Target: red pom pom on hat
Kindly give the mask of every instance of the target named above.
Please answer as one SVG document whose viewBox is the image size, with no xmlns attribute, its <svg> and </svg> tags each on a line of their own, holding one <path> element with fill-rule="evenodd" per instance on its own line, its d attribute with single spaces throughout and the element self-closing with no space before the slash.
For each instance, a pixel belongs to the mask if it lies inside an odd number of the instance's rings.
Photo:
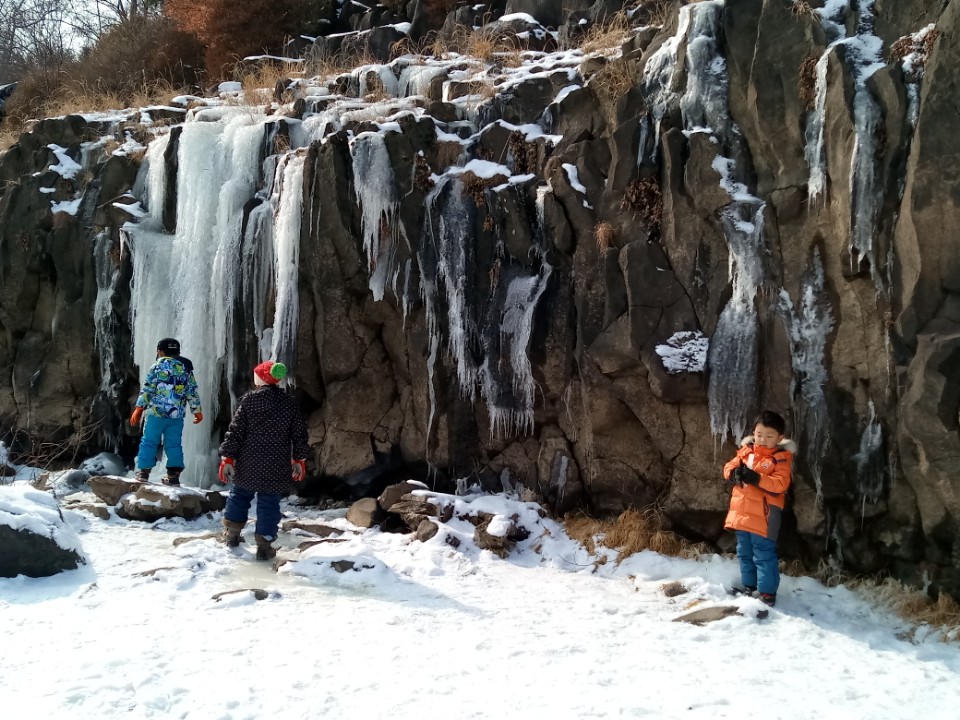
<svg viewBox="0 0 960 720">
<path fill-rule="evenodd" d="M 265 384 L 278 384 L 287 374 L 287 367 L 282 363 L 270 361 L 266 361 L 261 363 L 254 368 L 254 372 Z"/>
</svg>

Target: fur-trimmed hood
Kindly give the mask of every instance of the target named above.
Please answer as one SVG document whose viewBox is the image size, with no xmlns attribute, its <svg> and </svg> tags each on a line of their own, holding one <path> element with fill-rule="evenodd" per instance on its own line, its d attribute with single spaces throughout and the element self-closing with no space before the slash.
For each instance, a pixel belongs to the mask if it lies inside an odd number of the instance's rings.
<svg viewBox="0 0 960 720">
<path fill-rule="evenodd" d="M 786 437 L 777 444 L 777 449 L 787 451 L 794 455 L 796 455 L 798 451 L 798 446 L 793 440 Z M 741 448 L 742 447 L 754 444 L 754 437 L 752 434 L 743 438 L 740 443 Z"/>
</svg>

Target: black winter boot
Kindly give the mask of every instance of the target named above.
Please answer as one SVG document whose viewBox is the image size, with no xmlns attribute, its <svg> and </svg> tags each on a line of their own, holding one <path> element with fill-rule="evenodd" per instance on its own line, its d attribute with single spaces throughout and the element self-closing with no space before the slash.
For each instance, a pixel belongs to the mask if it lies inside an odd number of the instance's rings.
<svg viewBox="0 0 960 720">
<path fill-rule="evenodd" d="M 180 476 L 184 468 L 176 468 L 168 467 L 167 469 L 166 476 L 162 479 L 163 484 L 171 486 L 180 486 Z"/>
<path fill-rule="evenodd" d="M 148 468 L 144 469 L 142 468 L 138 468 L 135 473 L 134 478 L 137 482 L 145 483 L 149 482 L 149 479 L 151 470 Z"/>
<path fill-rule="evenodd" d="M 261 560 L 270 560 L 276 557 L 277 551 L 272 545 L 273 540 L 257 534 L 255 536 L 257 546 L 256 559 Z"/>
</svg>

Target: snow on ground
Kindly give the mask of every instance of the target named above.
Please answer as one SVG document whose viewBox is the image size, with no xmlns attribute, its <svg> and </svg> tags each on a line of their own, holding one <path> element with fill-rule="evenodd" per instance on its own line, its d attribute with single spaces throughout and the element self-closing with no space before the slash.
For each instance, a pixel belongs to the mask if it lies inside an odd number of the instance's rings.
<svg viewBox="0 0 960 720">
<path fill-rule="evenodd" d="M 89 565 L 50 579 L 0 579 L 0 616 L 3 620 L 1 707 L 17 716 L 53 718 L 409 718 L 790 718 L 956 718 L 960 700 L 960 648 L 917 633 L 913 644 L 897 639 L 903 623 L 843 589 L 828 589 L 809 579 L 785 578 L 777 606 L 764 621 L 756 618 L 759 600 L 727 597 L 724 589 L 737 575 L 729 559 L 680 560 L 646 552 L 600 566 L 553 521 L 538 518 L 531 505 L 493 496 L 478 500 L 498 514 L 517 512 L 534 531 L 505 561 L 475 547 L 454 519 L 449 526 L 466 541 L 455 551 L 439 538 L 421 544 L 409 536 L 371 531 L 348 533 L 344 543 L 324 543 L 304 554 L 312 559 L 274 571 L 251 559 L 251 545 L 236 555 L 209 539 L 173 546 L 172 539 L 217 530 L 221 517 L 147 524 L 64 513 L 79 532 Z M 700 627 L 671 621 L 692 605 L 736 604 L 744 614 Z M 357 572 L 309 572 L 318 557 L 346 557 L 371 568 Z M 286 515 L 324 519 L 340 529 L 350 529 L 341 511 L 318 512 L 284 505 Z M 668 600 L 658 588 L 671 579 L 685 582 L 691 593 Z M 268 591 L 262 602 L 246 591 L 213 601 L 214 593 L 251 587 Z M 306 537 L 283 533 L 281 557 Z"/>
</svg>

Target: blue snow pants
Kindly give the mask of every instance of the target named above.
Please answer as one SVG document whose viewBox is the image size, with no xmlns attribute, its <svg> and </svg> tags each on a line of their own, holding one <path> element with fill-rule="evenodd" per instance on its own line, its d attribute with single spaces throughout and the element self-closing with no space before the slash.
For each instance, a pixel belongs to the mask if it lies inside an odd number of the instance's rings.
<svg viewBox="0 0 960 720">
<path fill-rule="evenodd" d="M 185 468 L 182 446 L 182 436 L 184 425 L 184 418 L 167 418 L 146 414 L 143 432 L 136 461 L 137 469 L 152 469 L 157 463 L 157 450 L 162 439 L 167 461 L 166 468 Z"/>
<path fill-rule="evenodd" d="M 736 534 L 737 542 L 737 555 L 740 564 L 741 580 L 744 586 L 756 587 L 760 593 L 776 594 L 780 583 L 778 560 L 775 541 L 750 532 L 737 530 Z"/>
<path fill-rule="evenodd" d="M 224 518 L 233 522 L 246 523 L 250 506 L 255 496 L 257 501 L 257 517 L 255 529 L 255 533 L 271 541 L 276 539 L 278 527 L 282 514 L 280 508 L 281 495 L 275 494 L 268 494 L 247 489 L 234 484 L 230 491 L 224 513 Z"/>
</svg>

